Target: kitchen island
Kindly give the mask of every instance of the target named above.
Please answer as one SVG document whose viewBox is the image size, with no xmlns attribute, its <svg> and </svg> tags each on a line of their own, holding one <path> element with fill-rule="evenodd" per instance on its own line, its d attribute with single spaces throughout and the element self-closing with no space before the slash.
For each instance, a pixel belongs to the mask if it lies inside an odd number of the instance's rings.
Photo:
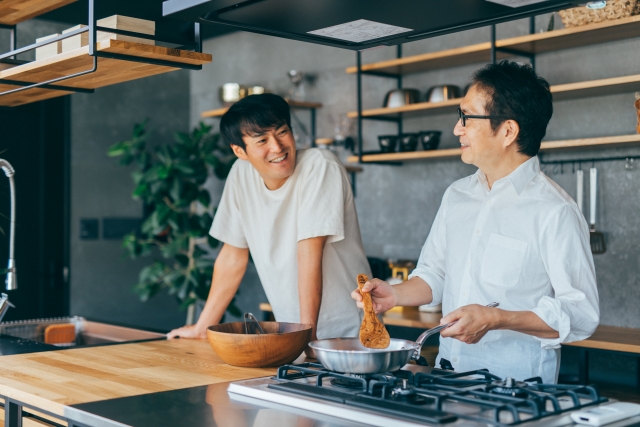
<svg viewBox="0 0 640 427">
<path fill-rule="evenodd" d="M 276 368 L 265 369 L 233 367 L 222 362 L 205 340 L 172 340 L 145 342 L 14 355 L 2 357 L 0 368 L 0 394 L 5 400 L 6 417 L 12 420 L 4 425 L 18 426 L 17 419 L 22 405 L 25 412 L 36 414 L 37 418 L 25 418 L 25 425 L 48 425 L 37 420 L 51 421 L 51 425 L 96 426 L 148 425 L 160 426 L 159 421 L 163 420 L 171 425 L 235 426 L 252 425 L 273 425 L 276 418 L 281 427 L 292 425 L 313 425 L 322 415 L 293 415 L 277 409 L 270 409 L 260 416 L 272 420 L 267 424 L 255 424 L 260 412 L 266 410 L 257 406 L 230 402 L 226 389 L 228 382 L 275 375 Z M 114 414 L 111 420 L 91 413 L 92 408 Z M 184 423 L 179 420 L 197 414 L 202 414 L 197 424 L 193 424 L 194 418 Z M 333 424 L 329 421 L 328 425 L 355 425 L 344 422 Z"/>
</svg>

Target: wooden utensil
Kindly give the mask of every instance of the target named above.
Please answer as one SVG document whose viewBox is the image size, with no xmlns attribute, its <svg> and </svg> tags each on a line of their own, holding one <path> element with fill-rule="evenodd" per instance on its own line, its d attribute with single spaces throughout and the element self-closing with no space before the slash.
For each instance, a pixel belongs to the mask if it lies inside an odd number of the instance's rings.
<svg viewBox="0 0 640 427">
<path fill-rule="evenodd" d="M 359 335 L 362 345 L 369 348 L 382 349 L 387 348 L 390 343 L 390 337 L 385 327 L 378 318 L 375 313 L 370 293 L 368 292 L 365 293 L 361 292 L 363 298 L 364 310 L 364 316 Z M 361 274 L 357 276 L 358 287 L 361 290 L 364 284 L 368 281 L 368 276 Z"/>
<path fill-rule="evenodd" d="M 312 332 L 312 325 L 277 322 L 260 322 L 264 334 L 245 333 L 245 322 L 231 322 L 208 327 L 207 336 L 209 343 L 218 356 L 229 365 L 245 367 L 263 367 L 280 366 L 293 361 L 303 352 L 310 340 Z"/>
</svg>

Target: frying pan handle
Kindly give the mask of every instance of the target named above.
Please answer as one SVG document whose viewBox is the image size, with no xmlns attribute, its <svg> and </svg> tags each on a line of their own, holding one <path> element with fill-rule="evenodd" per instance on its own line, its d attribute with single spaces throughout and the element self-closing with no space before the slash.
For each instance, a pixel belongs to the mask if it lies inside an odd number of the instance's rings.
<svg viewBox="0 0 640 427">
<path fill-rule="evenodd" d="M 430 336 L 441 331 L 442 330 L 451 326 L 455 324 L 458 321 L 454 321 L 449 323 L 432 328 L 427 330 L 420 335 L 416 341 L 417 347 L 414 352 L 412 359 L 418 361 L 421 357 L 420 355 L 422 346 Z M 485 306 L 488 307 L 495 307 L 499 306 L 499 302 L 493 302 Z"/>
</svg>

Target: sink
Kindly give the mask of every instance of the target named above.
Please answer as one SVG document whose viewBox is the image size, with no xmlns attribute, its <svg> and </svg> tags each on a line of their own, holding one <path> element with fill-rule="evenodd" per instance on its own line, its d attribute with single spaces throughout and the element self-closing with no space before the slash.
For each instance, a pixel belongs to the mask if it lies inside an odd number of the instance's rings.
<svg viewBox="0 0 640 427">
<path fill-rule="evenodd" d="M 59 324 L 73 324 L 75 328 L 75 341 L 61 344 L 52 344 L 56 347 L 71 347 L 75 348 L 120 343 L 134 342 L 166 339 L 164 334 L 87 320 L 79 316 L 68 317 L 7 322 L 0 322 L 0 334 L 38 343 L 45 343 L 45 331 L 48 326 Z"/>
</svg>

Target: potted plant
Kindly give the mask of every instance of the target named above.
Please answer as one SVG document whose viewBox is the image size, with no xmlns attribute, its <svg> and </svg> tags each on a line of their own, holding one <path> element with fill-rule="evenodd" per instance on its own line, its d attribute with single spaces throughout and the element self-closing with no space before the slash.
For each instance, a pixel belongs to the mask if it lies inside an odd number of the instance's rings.
<svg viewBox="0 0 640 427">
<path fill-rule="evenodd" d="M 145 208 L 145 216 L 140 230 L 124 237 L 123 247 L 131 258 L 146 257 L 153 258 L 153 262 L 141 270 L 138 283 L 133 287 L 143 302 L 164 289 L 177 298 L 183 309 L 188 308 L 187 325 L 194 322 L 194 303 L 198 300 L 206 300 L 210 289 L 214 260 L 211 254 L 220 242 L 208 235 L 214 211 L 209 193 L 203 186 L 212 171 L 219 179 L 225 179 L 236 158 L 228 145 L 221 144 L 219 133 L 212 133 L 212 127 L 201 123 L 190 133 L 176 133 L 174 144 L 160 145 L 151 150 L 147 147 L 149 136 L 146 121 L 134 126 L 132 139 L 114 144 L 108 151 L 110 157 L 120 157 L 120 165 L 133 165 L 135 169 L 132 174 L 135 185 L 133 197 L 142 201 Z M 242 312 L 235 306 L 235 298 L 226 310 L 233 315 L 240 316 Z"/>
</svg>

